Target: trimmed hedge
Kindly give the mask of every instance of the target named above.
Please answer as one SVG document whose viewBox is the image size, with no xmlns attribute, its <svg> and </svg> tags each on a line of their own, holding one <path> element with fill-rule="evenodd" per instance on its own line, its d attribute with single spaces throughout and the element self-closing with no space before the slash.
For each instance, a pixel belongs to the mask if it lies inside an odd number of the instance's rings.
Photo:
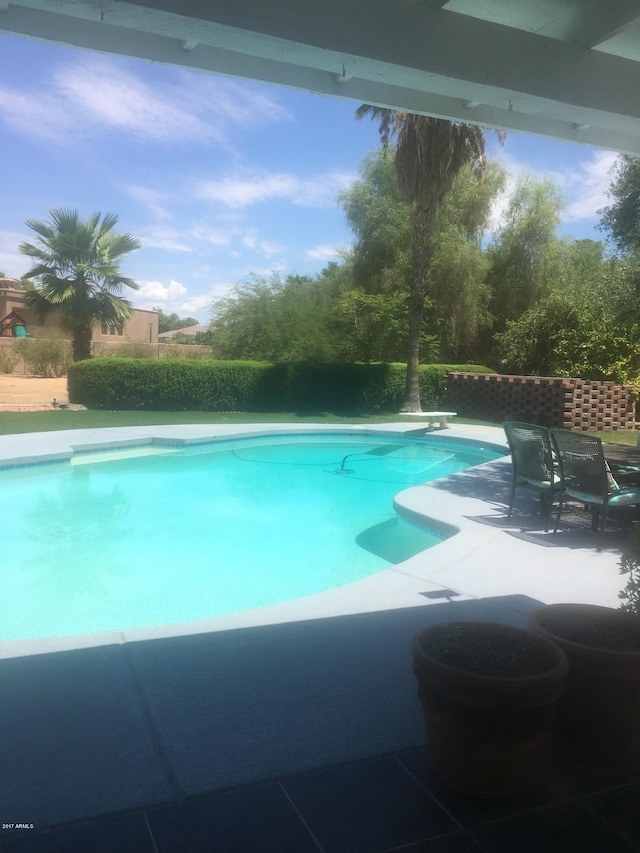
<svg viewBox="0 0 640 853">
<path fill-rule="evenodd" d="M 329 364 L 295 363 L 280 364 L 234 361 L 203 361 L 168 359 L 130 359 L 105 357 L 76 363 L 70 367 L 68 374 L 69 400 L 93 408 L 119 410 L 249 412 L 305 411 L 312 412 L 397 412 L 403 399 L 406 366 L 401 364 Z M 489 368 L 473 365 L 423 365 L 420 369 L 421 406 L 426 410 L 439 408 L 444 394 L 446 376 L 449 371 L 492 372 Z"/>
</svg>

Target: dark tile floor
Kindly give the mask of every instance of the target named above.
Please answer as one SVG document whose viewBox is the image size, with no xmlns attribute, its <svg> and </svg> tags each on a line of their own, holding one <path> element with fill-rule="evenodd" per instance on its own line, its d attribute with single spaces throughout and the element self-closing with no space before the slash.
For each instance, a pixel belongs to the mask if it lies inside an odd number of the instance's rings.
<svg viewBox="0 0 640 853">
<path fill-rule="evenodd" d="M 2 830 L 0 848 L 5 853 L 259 853 L 390 853 L 397 850 L 407 853 L 573 853 L 622 853 L 640 850 L 640 769 L 602 770 L 559 759 L 551 753 L 544 755 L 535 789 L 527 795 L 496 802 L 473 801 L 451 792 L 432 773 L 426 746 L 407 751 L 318 769 L 305 773 L 138 811 L 47 829 Z"/>
</svg>

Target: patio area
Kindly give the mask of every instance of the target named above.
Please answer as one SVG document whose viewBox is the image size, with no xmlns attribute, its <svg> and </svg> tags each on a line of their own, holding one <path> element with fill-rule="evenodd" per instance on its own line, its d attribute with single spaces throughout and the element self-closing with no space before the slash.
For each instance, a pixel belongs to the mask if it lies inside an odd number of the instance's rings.
<svg viewBox="0 0 640 853">
<path fill-rule="evenodd" d="M 506 519 L 511 469 L 508 457 L 402 493 L 395 499 L 400 512 L 460 531 L 435 548 L 357 583 L 269 608 L 194 623 L 55 640 L 5 642 L 1 646 L 3 698 L 0 708 L 0 799 L 3 823 L 33 825 L 33 829 L 3 829 L 0 839 L 6 851 L 264 851 L 441 851 L 640 850 L 640 823 L 635 806 L 640 789 L 640 768 L 597 770 L 559 759 L 550 749 L 543 759 L 536 789 L 526 796 L 495 804 L 473 802 L 445 790 L 430 772 L 423 721 L 408 647 L 412 635 L 428 623 L 454 619 L 478 619 L 524 626 L 530 612 L 541 603 L 576 601 L 616 607 L 623 582 L 617 564 L 626 543 L 628 516 L 614 517 L 599 553 L 585 512 L 565 514 L 559 534 L 545 533 L 540 517 L 530 515 L 534 494 L 519 488 L 515 516 Z M 76 431 L 0 438 L 0 464 L 24 464 L 37 458 L 66 458 L 73 448 L 138 445 L 144 440 L 205 441 L 217 436 L 256 433 L 256 427 L 199 426 Z M 505 445 L 501 429 L 456 426 L 433 435 Z M 404 423 L 375 428 L 381 431 L 411 433 L 417 425 Z"/>
</svg>

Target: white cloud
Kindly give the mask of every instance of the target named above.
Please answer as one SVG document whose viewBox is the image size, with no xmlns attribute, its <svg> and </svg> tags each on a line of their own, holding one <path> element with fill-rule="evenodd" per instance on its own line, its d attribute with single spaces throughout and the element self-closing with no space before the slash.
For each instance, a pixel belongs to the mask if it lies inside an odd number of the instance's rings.
<svg viewBox="0 0 640 853">
<path fill-rule="evenodd" d="M 276 242 L 267 240 L 259 240 L 257 246 L 260 252 L 266 256 L 271 256 L 281 254 L 285 251 L 285 247 Z"/>
<path fill-rule="evenodd" d="M 191 316 L 198 319 L 201 325 L 208 325 L 211 311 L 212 295 L 208 294 L 207 295 L 193 296 L 181 302 L 175 310 L 182 317 Z M 223 285 L 224 288 L 229 289 L 229 285 Z"/>
<path fill-rule="evenodd" d="M 565 220 L 570 222 L 582 219 L 590 219 L 596 217 L 598 211 L 611 202 L 606 195 L 611 183 L 611 169 L 618 155 L 608 151 L 594 152 L 590 160 L 579 164 L 580 168 L 576 172 L 574 176 L 567 176 L 568 185 L 573 188 L 572 199 L 567 206 Z"/>
<path fill-rule="evenodd" d="M 19 134 L 28 138 L 42 138 L 49 142 L 60 142 L 69 136 L 69 117 L 66 113 L 57 99 L 41 93 L 20 92 L 0 85 L 0 117 L 11 129 Z"/>
<path fill-rule="evenodd" d="M 219 282 L 210 287 L 210 295 L 207 299 L 207 306 L 211 306 L 211 301 L 217 299 L 227 297 L 236 285 L 236 283 L 228 282 Z"/>
<path fill-rule="evenodd" d="M 275 273 L 283 273 L 288 271 L 287 265 L 284 260 L 279 260 L 272 263 L 269 267 L 255 268 L 247 268 L 242 277 L 255 276 L 269 278 Z"/>
<path fill-rule="evenodd" d="M 218 180 L 205 181 L 196 190 L 197 197 L 207 200 L 220 202 L 234 208 L 246 207 L 265 200 L 290 196 L 293 192 L 295 187 L 295 180 L 293 176 L 283 175 L 263 175 L 250 178 L 229 177 Z"/>
<path fill-rule="evenodd" d="M 324 244 L 320 244 L 306 250 L 305 254 L 309 257 L 313 259 L 324 261 L 336 260 L 343 256 L 347 249 L 346 245 L 339 245 L 328 243 Z"/>
<path fill-rule="evenodd" d="M 142 288 L 137 293 L 134 301 L 136 307 L 150 309 L 154 307 L 160 308 L 167 314 L 176 313 L 182 317 L 192 316 L 198 320 L 200 324 L 206 325 L 210 322 L 211 306 L 214 300 L 228 296 L 233 287 L 231 283 L 221 281 L 209 286 L 205 292 L 200 294 L 191 294 L 185 285 L 172 279 L 167 286 L 159 281 L 138 281 Z"/>
<path fill-rule="evenodd" d="M 121 131 L 125 131 L 141 139 L 159 142 L 172 142 L 221 136 L 215 127 L 203 121 L 168 91 L 153 88 L 132 74 L 103 57 L 90 57 L 73 66 L 63 66 L 53 73 L 53 84 L 56 94 L 97 124 Z"/>
<path fill-rule="evenodd" d="M 338 193 L 353 183 L 358 178 L 355 173 L 332 171 L 324 174 L 303 178 L 293 174 L 246 171 L 236 175 L 202 182 L 194 191 L 198 198 L 219 202 L 233 208 L 242 208 L 272 199 L 285 199 L 296 205 L 312 207 L 323 207 L 335 204 Z"/>
<path fill-rule="evenodd" d="M 144 229 L 140 229 L 136 232 L 136 236 L 140 239 L 142 246 L 146 248 L 159 248 L 167 251 L 188 252 L 194 251 L 194 247 L 189 241 L 189 235 L 183 231 L 169 226 L 154 226 L 152 225 Z"/>
<path fill-rule="evenodd" d="M 495 232 L 502 226 L 508 207 L 519 177 L 527 171 L 523 168 L 512 171 L 508 171 L 504 189 L 495 198 L 492 204 L 487 230 L 490 234 Z"/>
<path fill-rule="evenodd" d="M 138 185 L 129 184 L 122 187 L 124 192 L 148 210 L 158 219 L 167 219 L 172 216 L 166 204 L 171 200 L 171 195 L 166 192 L 156 190 Z"/>
<path fill-rule="evenodd" d="M 607 191 L 611 182 L 610 170 L 619 155 L 609 151 L 593 151 L 587 159 L 577 160 L 573 166 L 562 171 L 552 169 L 542 170 L 531 169 L 527 164 L 517 160 L 504 152 L 498 152 L 495 157 L 504 165 L 508 172 L 507 185 L 502 194 L 496 199 L 491 219 L 490 231 L 497 229 L 502 219 L 519 178 L 527 173 L 536 179 L 551 178 L 565 199 L 565 206 L 561 214 L 562 222 L 573 222 L 581 220 L 595 220 L 598 216 L 597 212 L 608 204 Z"/>
<path fill-rule="evenodd" d="M 183 70 L 177 72 L 184 88 L 189 94 L 190 104 L 196 109 L 200 110 L 204 107 L 216 115 L 219 121 L 231 123 L 237 126 L 258 126 L 266 122 L 283 122 L 292 120 L 293 116 L 285 107 L 272 97 L 262 92 L 253 84 Z"/>
<path fill-rule="evenodd" d="M 210 226 L 202 223 L 198 223 L 193 226 L 191 230 L 191 234 L 196 240 L 220 247 L 229 245 L 234 236 L 238 233 L 238 229 L 223 229 Z"/>
<path fill-rule="evenodd" d="M 0 233 L 0 270 L 7 276 L 11 278 L 19 278 L 27 272 L 32 266 L 33 259 L 21 254 L 18 250 L 19 244 L 24 241 L 31 242 L 31 237 L 36 236 L 13 231 L 3 230 Z"/>
<path fill-rule="evenodd" d="M 275 242 L 257 238 L 258 234 L 255 229 L 251 229 L 243 238 L 243 243 L 247 248 L 260 253 L 266 256 L 271 256 L 281 254 L 285 251 L 285 247 Z"/>
<path fill-rule="evenodd" d="M 160 86 L 150 86 L 140 74 L 133 72 L 127 60 L 95 55 L 80 55 L 78 59 L 52 68 L 46 79 L 37 81 L 30 90 L 0 87 L 0 116 L 14 131 L 31 138 L 40 138 L 68 147 L 96 134 L 110 131 L 128 135 L 141 141 L 165 145 L 187 143 L 202 145 L 214 142 L 229 146 L 229 133 L 232 128 L 242 126 L 260 126 L 267 122 L 289 121 L 291 116 L 274 98 L 257 91 L 252 85 L 224 79 L 208 78 L 198 73 L 182 70 L 174 74 L 172 81 Z"/>
<path fill-rule="evenodd" d="M 257 229 L 245 230 L 236 225 L 232 227 L 217 227 L 206 222 L 195 222 L 183 228 L 175 228 L 169 225 L 151 225 L 136 232 L 144 248 L 159 248 L 167 251 L 188 252 L 210 252 L 212 247 L 218 249 L 227 248 L 230 253 L 236 252 L 232 245 L 241 243 L 244 247 L 267 257 L 282 254 L 286 248 L 277 242 L 259 238 Z"/>
<path fill-rule="evenodd" d="M 171 280 L 167 286 L 158 281 L 145 281 L 137 280 L 140 288 L 136 295 L 135 300 L 136 306 L 142 308 L 151 308 L 156 305 L 161 307 L 166 310 L 164 306 L 177 304 L 183 301 L 188 292 L 184 284 Z M 170 313 L 175 309 L 171 308 Z"/>
</svg>

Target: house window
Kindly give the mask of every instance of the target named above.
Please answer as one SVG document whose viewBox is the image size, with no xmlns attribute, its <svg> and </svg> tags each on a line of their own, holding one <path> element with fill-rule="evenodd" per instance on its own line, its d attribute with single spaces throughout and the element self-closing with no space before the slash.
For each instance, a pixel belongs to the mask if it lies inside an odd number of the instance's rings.
<svg viewBox="0 0 640 853">
<path fill-rule="evenodd" d="M 120 324 L 117 328 L 117 334 L 120 336 L 124 335 L 123 334 L 123 326 L 121 325 Z"/>
<path fill-rule="evenodd" d="M 107 335 L 108 333 L 108 329 L 107 324 L 103 322 L 101 325 L 101 332 L 103 335 Z"/>
<path fill-rule="evenodd" d="M 110 333 L 111 335 L 115 335 L 116 333 L 116 329 L 115 325 L 111 325 L 110 328 Z"/>
</svg>

